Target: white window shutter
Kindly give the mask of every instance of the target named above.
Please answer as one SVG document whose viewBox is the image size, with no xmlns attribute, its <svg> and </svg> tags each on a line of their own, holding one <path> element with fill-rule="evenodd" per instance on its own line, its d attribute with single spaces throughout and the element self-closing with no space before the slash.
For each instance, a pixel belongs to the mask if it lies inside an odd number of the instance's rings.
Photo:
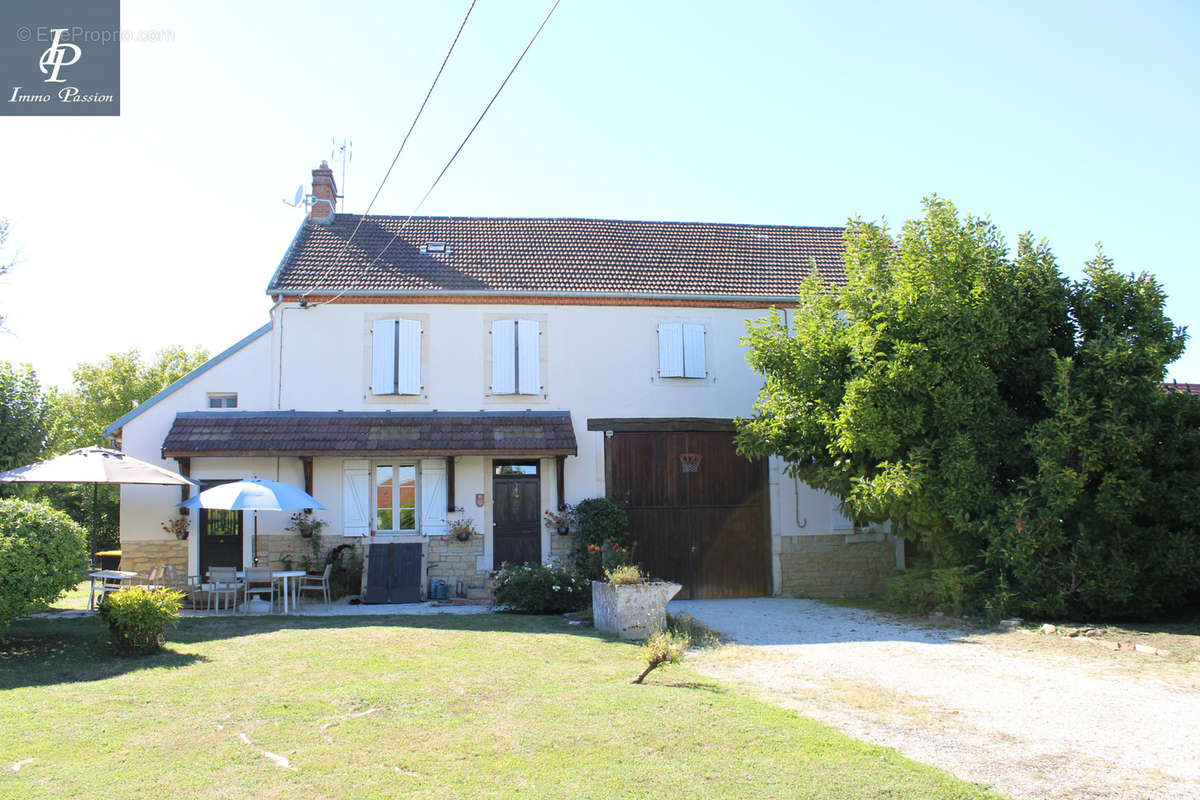
<svg viewBox="0 0 1200 800">
<path fill-rule="evenodd" d="M 372 394 L 379 395 L 394 394 L 396 390 L 396 320 L 376 320 L 373 324 L 372 357 L 372 377 L 371 388 Z"/>
<path fill-rule="evenodd" d="M 420 509 L 421 513 L 420 532 L 428 536 L 443 535 L 446 530 L 447 492 L 446 480 L 447 472 L 444 459 L 428 459 L 420 461 L 420 473 L 419 480 L 421 495 Z"/>
<path fill-rule="evenodd" d="M 343 464 L 343 536 L 364 536 L 368 533 L 370 517 L 369 492 L 369 469 L 366 461 L 346 460 Z"/>
<path fill-rule="evenodd" d="M 495 394 L 512 394 L 516 392 L 515 377 L 516 364 L 515 359 L 516 339 L 515 320 L 497 320 L 492 323 L 492 382 L 491 391 Z"/>
<path fill-rule="evenodd" d="M 398 338 L 397 359 L 397 390 L 399 394 L 415 395 L 421 393 L 421 324 L 415 320 L 402 319 L 397 321 Z"/>
<path fill-rule="evenodd" d="M 704 326 L 699 324 L 682 324 L 683 353 L 683 376 L 687 378 L 706 378 L 705 341 Z"/>
<path fill-rule="evenodd" d="M 517 342 L 519 386 L 516 393 L 528 395 L 541 394 L 540 369 L 540 346 L 539 325 L 538 321 L 520 320 L 517 323 Z"/>
<path fill-rule="evenodd" d="M 683 327 L 682 323 L 660 323 L 659 328 L 659 377 L 684 377 Z"/>
</svg>

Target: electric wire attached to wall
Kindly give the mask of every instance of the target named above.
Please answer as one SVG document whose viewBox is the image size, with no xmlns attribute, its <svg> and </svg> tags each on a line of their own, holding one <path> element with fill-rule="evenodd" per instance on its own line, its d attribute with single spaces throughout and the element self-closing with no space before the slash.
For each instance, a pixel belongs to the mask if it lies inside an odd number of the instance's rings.
<svg viewBox="0 0 1200 800">
<path fill-rule="evenodd" d="M 555 0 L 548 12 L 479 116 L 421 199 L 407 216 L 399 229 L 368 264 L 366 269 L 370 269 L 400 236 L 407 226 L 429 197 L 479 126 L 529 51 L 562 0 Z M 317 307 L 334 302 L 350 289 L 344 288 L 334 296 L 311 307 Z M 302 297 L 307 297 L 316 287 L 306 292 Z"/>
</svg>

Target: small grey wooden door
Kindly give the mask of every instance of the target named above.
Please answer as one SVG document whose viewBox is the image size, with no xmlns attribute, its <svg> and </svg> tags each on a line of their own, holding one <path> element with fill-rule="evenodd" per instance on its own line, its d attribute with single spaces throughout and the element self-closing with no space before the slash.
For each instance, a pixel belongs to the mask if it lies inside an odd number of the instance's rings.
<svg viewBox="0 0 1200 800">
<path fill-rule="evenodd" d="M 370 544 L 368 552 L 367 581 L 363 601 L 367 603 L 407 603 L 420 602 L 422 598 L 421 563 L 421 543 L 395 543 L 391 544 Z"/>
</svg>

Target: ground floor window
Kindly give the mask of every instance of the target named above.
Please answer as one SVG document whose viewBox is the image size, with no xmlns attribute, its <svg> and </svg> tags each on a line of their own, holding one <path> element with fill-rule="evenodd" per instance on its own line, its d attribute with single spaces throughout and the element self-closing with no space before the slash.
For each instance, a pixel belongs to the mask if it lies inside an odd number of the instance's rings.
<svg viewBox="0 0 1200 800">
<path fill-rule="evenodd" d="M 375 530 L 381 533 L 415 533 L 417 526 L 417 468 L 415 464 L 390 463 L 376 463 L 373 470 L 375 508 L 374 512 Z"/>
</svg>

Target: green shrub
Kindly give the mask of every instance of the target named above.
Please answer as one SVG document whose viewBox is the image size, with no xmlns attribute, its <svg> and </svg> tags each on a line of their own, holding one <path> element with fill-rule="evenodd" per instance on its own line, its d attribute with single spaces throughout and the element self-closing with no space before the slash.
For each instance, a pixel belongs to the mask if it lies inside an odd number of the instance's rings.
<svg viewBox="0 0 1200 800">
<path fill-rule="evenodd" d="M 587 498 L 572 508 L 574 538 L 572 550 L 572 558 L 578 570 L 589 579 L 598 580 L 602 578 L 603 570 L 629 562 L 629 522 L 624 506 L 620 503 L 608 498 Z"/>
<path fill-rule="evenodd" d="M 885 601 L 890 608 L 917 613 L 927 613 L 938 611 L 955 616 L 962 616 L 979 578 L 963 567 L 933 568 L 926 566 L 916 566 L 899 572 L 897 576 L 889 580 L 885 593 Z"/>
<path fill-rule="evenodd" d="M 667 630 L 689 640 L 693 646 L 706 648 L 721 645 L 721 639 L 719 635 L 686 613 L 681 613 L 677 615 L 667 615 Z"/>
<path fill-rule="evenodd" d="M 12 619 L 52 602 L 83 579 L 88 565 L 87 533 L 64 513 L 45 504 L 4 498 L 0 503 L 0 632 Z"/>
<path fill-rule="evenodd" d="M 99 606 L 99 616 L 108 626 L 113 647 L 119 652 L 144 654 L 154 652 L 162 648 L 166 626 L 177 624 L 179 611 L 182 606 L 183 594 L 172 589 L 162 588 L 151 590 L 144 586 L 134 585 L 104 596 Z"/>
<path fill-rule="evenodd" d="M 496 605 L 508 611 L 537 614 L 565 613 L 585 608 L 590 604 L 591 594 L 590 582 L 584 577 L 568 571 L 556 565 L 518 565 L 504 564 L 495 582 Z"/>
</svg>

